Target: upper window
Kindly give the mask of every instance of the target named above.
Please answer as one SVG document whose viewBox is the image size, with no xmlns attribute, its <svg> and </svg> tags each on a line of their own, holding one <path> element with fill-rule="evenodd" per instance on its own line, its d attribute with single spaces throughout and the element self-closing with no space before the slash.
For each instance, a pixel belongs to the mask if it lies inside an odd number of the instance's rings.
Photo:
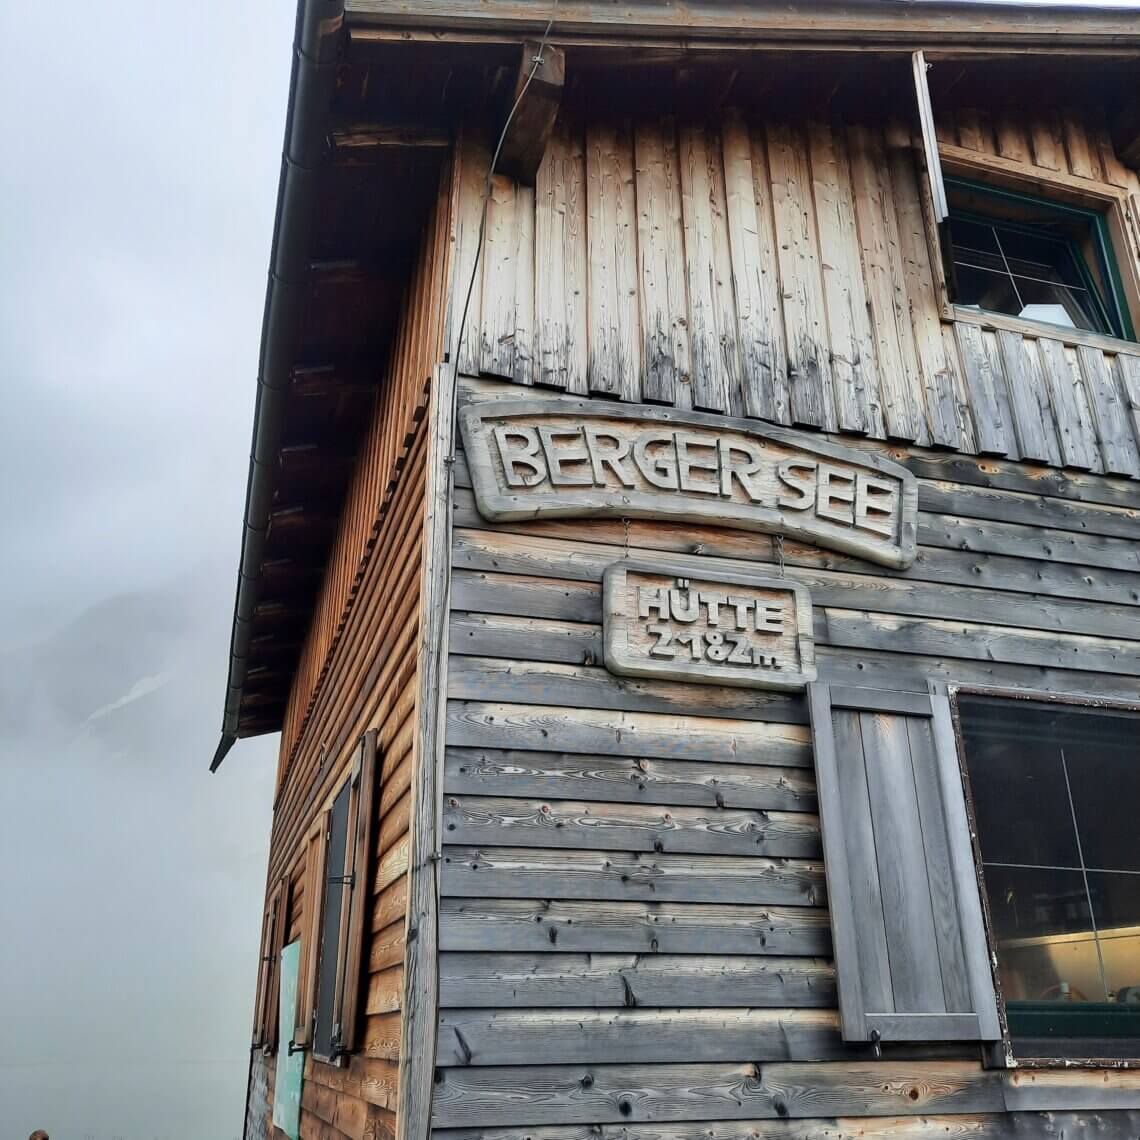
<svg viewBox="0 0 1140 1140">
<path fill-rule="evenodd" d="M 1140 719 L 1133 713 L 1060 704 L 960 695 L 958 713 L 984 883 L 990 933 L 1013 1052 L 1020 1057 L 1083 1058 L 1140 1057 L 1140 847 L 1134 806 L 1140 799 Z"/>
<path fill-rule="evenodd" d="M 1094 211 L 958 178 L 945 178 L 949 215 L 949 234 L 953 301 L 962 306 L 1131 340 L 1133 332 L 1104 216 Z"/>
</svg>

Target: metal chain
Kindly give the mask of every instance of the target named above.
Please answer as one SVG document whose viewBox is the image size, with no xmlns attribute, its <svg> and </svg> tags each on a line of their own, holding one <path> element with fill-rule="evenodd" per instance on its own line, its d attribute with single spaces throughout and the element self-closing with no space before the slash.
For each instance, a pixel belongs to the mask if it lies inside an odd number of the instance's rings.
<svg viewBox="0 0 1140 1140">
<path fill-rule="evenodd" d="M 630 549 L 630 521 L 628 517 L 622 518 L 624 533 L 624 554 L 626 559 L 629 559 Z"/>
<path fill-rule="evenodd" d="M 785 576 L 785 564 L 784 537 L 782 533 L 778 532 L 773 536 L 773 543 L 778 562 L 778 573 L 781 578 Z"/>
</svg>

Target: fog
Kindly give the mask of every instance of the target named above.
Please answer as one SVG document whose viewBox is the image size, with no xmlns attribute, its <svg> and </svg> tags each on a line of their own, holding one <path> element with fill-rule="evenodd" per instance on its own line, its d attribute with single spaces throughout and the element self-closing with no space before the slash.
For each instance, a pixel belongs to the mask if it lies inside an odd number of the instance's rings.
<svg viewBox="0 0 1140 1140">
<path fill-rule="evenodd" d="M 219 731 L 265 283 L 288 84 L 294 11 L 291 0 L 138 4 L 63 0 L 49 5 L 0 3 L 0 146 L 0 444 L 0 597 L 0 1140 L 24 1140 L 37 1127 L 56 1140 L 230 1140 L 241 1132 L 276 738 L 241 742 L 215 777 L 207 772 Z"/>
</svg>

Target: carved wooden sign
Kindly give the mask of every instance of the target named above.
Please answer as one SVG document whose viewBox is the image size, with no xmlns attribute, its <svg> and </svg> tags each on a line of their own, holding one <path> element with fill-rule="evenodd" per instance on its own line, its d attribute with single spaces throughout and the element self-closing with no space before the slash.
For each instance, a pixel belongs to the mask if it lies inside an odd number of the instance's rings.
<svg viewBox="0 0 1140 1140">
<path fill-rule="evenodd" d="M 756 422 L 662 408 L 555 398 L 517 401 L 498 399 L 471 405 L 460 413 L 462 433 L 479 512 L 491 521 L 552 517 L 670 518 L 784 535 L 840 550 L 895 568 L 907 567 L 915 556 L 917 493 L 915 477 L 903 467 L 874 454 L 836 445 L 803 433 Z"/>
<path fill-rule="evenodd" d="M 604 653 L 606 668 L 620 675 L 664 677 L 701 683 L 760 688 L 789 689 L 802 687 L 816 678 L 811 603 L 806 587 L 786 580 L 738 573 L 730 575 L 701 571 L 698 576 L 682 564 L 621 562 L 607 568 L 604 578 Z"/>
</svg>

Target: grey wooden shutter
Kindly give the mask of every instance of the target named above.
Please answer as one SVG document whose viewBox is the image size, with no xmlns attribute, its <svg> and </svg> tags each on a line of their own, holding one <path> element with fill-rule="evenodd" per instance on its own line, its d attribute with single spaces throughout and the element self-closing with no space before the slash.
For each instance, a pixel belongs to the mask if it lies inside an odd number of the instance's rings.
<svg viewBox="0 0 1140 1140">
<path fill-rule="evenodd" d="M 825 861 L 843 1036 L 852 1041 L 893 1041 L 996 1040 L 1000 1035 L 986 938 L 948 698 L 944 692 L 914 693 L 814 684 L 809 691 Z"/>
</svg>

